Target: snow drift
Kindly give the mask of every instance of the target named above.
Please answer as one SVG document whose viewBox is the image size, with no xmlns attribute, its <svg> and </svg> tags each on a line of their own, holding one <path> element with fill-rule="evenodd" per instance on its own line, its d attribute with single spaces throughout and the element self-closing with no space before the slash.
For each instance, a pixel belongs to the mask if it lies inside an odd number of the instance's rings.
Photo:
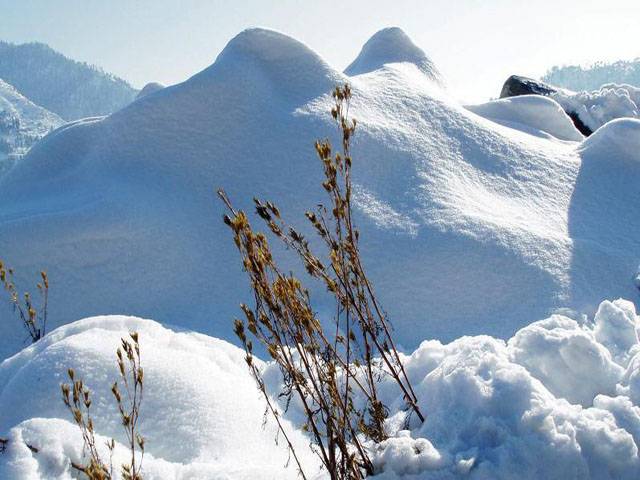
<svg viewBox="0 0 640 480">
<path fill-rule="evenodd" d="M 598 90 L 575 92 L 564 90 L 560 90 L 549 95 L 555 100 L 567 111 L 574 112 L 588 128 L 594 131 L 610 121 L 619 118 L 640 118 L 640 88 L 625 84 L 619 85 L 610 83 L 603 85 Z"/>
<path fill-rule="evenodd" d="M 550 98 L 539 95 L 523 95 L 491 101 L 483 104 L 465 106 L 467 109 L 479 115 L 509 127 L 549 136 L 568 141 L 581 141 L 585 138 L 576 128 L 570 118 L 558 103 Z"/>
<path fill-rule="evenodd" d="M 249 292 L 213 190 L 222 186 L 237 205 L 250 209 L 253 195 L 275 201 L 294 225 L 304 226 L 303 212 L 322 201 L 320 170 L 312 145 L 316 137 L 334 137 L 329 115 L 330 91 L 337 83 L 350 81 L 354 95 L 352 115 L 360 121 L 353 144 L 355 196 L 365 264 L 403 346 L 414 349 L 421 338 L 453 339 L 463 334 L 485 333 L 506 338 L 524 325 L 564 306 L 593 314 L 602 298 L 638 298 L 634 283 L 640 248 L 640 173 L 637 150 L 622 151 L 612 164 L 603 152 L 615 136 L 602 137 L 602 150 L 555 137 L 578 139 L 551 104 L 521 106 L 528 114 L 491 106 L 502 125 L 467 110 L 448 94 L 427 67 L 427 58 L 399 29 L 386 30 L 373 37 L 346 74 L 337 71 L 306 46 L 278 32 L 252 28 L 232 39 L 213 65 L 183 83 L 160 90 L 105 118 L 87 119 L 62 127 L 45 138 L 0 183 L 0 243 L 2 258 L 16 269 L 21 288 L 26 290 L 41 267 L 49 270 L 52 327 L 74 318 L 116 312 L 153 318 L 224 338 L 231 338 L 230 321 Z M 23 337 L 16 324 L 1 322 L 1 356 L 19 350 Z M 320 315 L 329 317 L 332 310 L 319 291 L 312 292 Z M 556 122 L 540 136 L 540 122 L 549 118 Z"/>
<path fill-rule="evenodd" d="M 410 422 L 411 430 L 402 430 L 406 413 L 401 411 L 402 401 L 392 380 L 381 383 L 379 391 L 392 412 L 387 425 L 391 438 L 374 448 L 373 457 L 379 479 L 478 479 L 617 480 L 637 478 L 640 471 L 640 344 L 637 339 L 640 320 L 631 301 L 603 301 L 593 319 L 558 315 L 527 325 L 507 341 L 486 336 L 458 338 L 447 345 L 435 340 L 425 341 L 411 354 L 402 358 L 428 420 L 422 425 Z M 117 376 L 114 352 L 120 337 L 135 329 L 140 334 L 145 387 L 141 430 L 148 439 L 143 471 L 146 479 L 266 479 L 297 478 L 294 467 L 285 468 L 287 454 L 284 445 L 275 446 L 272 420 L 260 430 L 264 405 L 244 365 L 242 352 L 226 342 L 195 333 L 174 331 L 148 320 L 117 316 L 91 318 L 63 326 L 0 365 L 0 434 L 10 436 L 9 450 L 0 456 L 0 477 L 18 480 L 37 478 L 70 480 L 69 460 L 81 461 L 81 439 L 60 399 L 59 384 L 70 366 L 93 388 L 96 431 L 103 437 L 123 442 L 108 383 Z M 284 420 L 308 473 L 318 472 L 318 463 L 308 450 L 308 441 L 300 430 L 300 414 L 294 401 Z M 277 367 L 269 363 L 263 365 L 268 385 L 275 394 L 278 387 Z M 30 451 L 25 442 L 39 449 L 37 453 Z M 125 454 L 119 449 L 116 461 Z"/>
</svg>

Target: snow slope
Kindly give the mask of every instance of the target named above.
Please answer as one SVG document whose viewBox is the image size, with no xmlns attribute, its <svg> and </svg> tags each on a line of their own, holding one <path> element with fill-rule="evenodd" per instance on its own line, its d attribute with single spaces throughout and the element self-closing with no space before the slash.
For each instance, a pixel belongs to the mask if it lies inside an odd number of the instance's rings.
<svg viewBox="0 0 640 480">
<path fill-rule="evenodd" d="M 296 225 L 306 225 L 301 214 L 323 200 L 313 141 L 336 131 L 330 123 L 328 93 L 336 83 L 350 81 L 354 92 L 352 114 L 359 122 L 353 149 L 358 221 L 365 263 L 404 348 L 414 348 L 423 337 L 450 340 L 464 334 L 484 333 L 507 338 L 519 328 L 561 306 L 592 313 L 603 298 L 638 298 L 633 280 L 640 258 L 640 171 L 637 150 L 620 151 L 614 159 L 605 152 L 618 136 L 600 135 L 600 144 L 561 141 L 552 135 L 568 138 L 555 127 L 541 137 L 525 114 L 501 113 L 508 127 L 468 111 L 447 93 L 425 66 L 425 57 L 399 30 L 387 30 L 373 37 L 346 75 L 334 69 L 301 43 L 273 31 L 252 28 L 232 39 L 213 65 L 183 83 L 157 91 L 104 118 L 83 120 L 60 128 L 38 143 L 11 173 L 0 180 L 0 242 L 2 257 L 18 271 L 20 284 L 27 288 L 42 267 L 48 269 L 51 281 L 51 326 L 86 316 L 116 312 L 152 318 L 227 339 L 231 337 L 231 319 L 250 295 L 229 233 L 220 219 L 223 210 L 213 191 L 222 186 L 239 206 L 250 209 L 253 195 L 273 199 Z M 14 323 L 0 322 L 1 355 L 18 351 L 24 336 Z M 313 291 L 320 314 L 329 318 L 332 306 L 320 292 Z M 638 132 L 632 128 L 626 133 L 637 139 Z"/>
<path fill-rule="evenodd" d="M 371 449 L 378 479 L 479 479 L 613 480 L 636 479 L 640 473 L 640 344 L 637 339 L 640 320 L 631 301 L 603 301 L 593 320 L 556 315 L 528 325 L 507 341 L 486 336 L 463 337 L 445 345 L 435 340 L 425 341 L 412 353 L 404 357 L 404 365 L 414 385 L 426 422 L 420 426 L 413 418 L 410 431 L 402 430 L 405 420 L 402 401 L 393 382 L 383 381 L 378 390 L 391 412 L 387 427 L 390 438 Z M 264 431 L 260 427 L 264 405 L 244 365 L 242 352 L 226 342 L 195 333 L 170 330 L 152 321 L 128 317 L 92 317 L 59 328 L 37 343 L 0 364 L 0 434 L 9 437 L 8 451 L 0 456 L 0 478 L 70 480 L 69 460 L 82 461 L 81 437 L 60 400 L 59 385 L 68 367 L 73 367 L 93 390 L 93 413 L 100 440 L 114 436 L 119 443 L 114 463 L 124 460 L 122 437 L 108 386 L 117 375 L 114 352 L 120 338 L 132 330 L 139 331 L 145 383 L 141 430 L 146 437 L 144 479 L 297 479 L 294 467 L 285 468 L 287 454 L 283 443 L 274 445 L 274 423 L 269 420 Z M 301 416 L 295 401 L 283 419 L 310 478 L 315 478 L 318 466 L 299 427 Z M 273 395 L 278 391 L 277 366 L 264 363 L 264 374 Z M 38 453 L 31 452 L 26 443 L 39 449 Z"/>
<path fill-rule="evenodd" d="M 12 164 L 16 157 L 22 155 L 38 140 L 65 122 L 55 114 L 35 104 L 23 96 L 12 86 L 0 78 L 0 175 Z"/>
</svg>

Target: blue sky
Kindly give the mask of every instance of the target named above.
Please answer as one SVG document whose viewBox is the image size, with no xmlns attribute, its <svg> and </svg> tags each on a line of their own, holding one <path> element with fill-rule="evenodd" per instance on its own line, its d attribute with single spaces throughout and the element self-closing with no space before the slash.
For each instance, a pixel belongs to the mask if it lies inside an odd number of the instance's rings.
<svg viewBox="0 0 640 480">
<path fill-rule="evenodd" d="M 156 0 L 0 0 L 0 39 L 16 42 L 35 41 L 45 42 L 70 57 L 99 65 L 140 87 L 151 80 L 173 85 L 212 63 L 227 41 L 244 28 L 255 26 L 269 27 L 286 33 L 309 45 L 335 67 L 342 69 L 356 56 L 364 42 L 380 28 L 399 25 L 431 57 L 447 78 L 452 90 L 465 100 L 479 101 L 498 94 L 503 81 L 512 73 L 537 76 L 553 65 L 640 57 L 638 25 L 640 21 L 640 0 L 535 0 L 410 0 L 380 1 L 376 0 L 322 1 L 282 0 L 278 1 Z"/>
</svg>

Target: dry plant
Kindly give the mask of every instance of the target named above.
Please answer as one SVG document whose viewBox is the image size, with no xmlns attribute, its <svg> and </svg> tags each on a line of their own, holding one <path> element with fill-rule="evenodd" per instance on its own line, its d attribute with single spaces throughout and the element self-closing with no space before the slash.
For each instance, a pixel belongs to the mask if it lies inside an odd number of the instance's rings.
<svg viewBox="0 0 640 480">
<path fill-rule="evenodd" d="M 138 431 L 138 424 L 143 393 L 144 372 L 140 362 L 140 350 L 137 332 L 133 332 L 129 334 L 131 340 L 121 339 L 121 347 L 117 349 L 117 362 L 121 381 L 124 386 L 125 396 L 122 395 L 117 381 L 111 386 L 111 391 L 116 401 L 122 425 L 126 433 L 130 453 L 129 462 L 121 465 L 121 476 L 123 480 L 142 480 L 141 467 L 144 455 L 145 441 Z M 110 452 L 110 458 L 108 464 L 102 460 L 96 447 L 95 431 L 90 409 L 92 403 L 90 391 L 84 384 L 82 379 L 76 379 L 74 369 L 69 369 L 68 373 L 71 383 L 61 385 L 63 401 L 71 413 L 82 434 L 84 449 L 90 458 L 85 465 L 72 463 L 72 467 L 85 474 L 89 480 L 110 480 L 114 479 L 112 459 L 116 441 L 112 439 L 105 444 Z M 136 457 L 139 449 L 139 461 Z"/>
<path fill-rule="evenodd" d="M 2 260 L 0 260 L 0 281 L 8 294 L 10 303 L 12 304 L 14 312 L 27 331 L 33 343 L 34 343 L 44 336 L 46 332 L 49 284 L 48 277 L 45 271 L 40 271 L 41 282 L 36 285 L 40 296 L 39 309 L 34 303 L 34 301 L 30 293 L 19 294 L 14 281 L 14 273 L 13 269 L 6 267 Z"/>
<path fill-rule="evenodd" d="M 307 418 L 303 428 L 311 434 L 313 447 L 333 480 L 360 479 L 375 472 L 366 447 L 368 439 L 378 443 L 386 438 L 385 426 L 388 410 L 378 396 L 377 384 L 384 375 L 392 378 L 403 393 L 409 411 L 424 421 L 415 393 L 405 371 L 391 335 L 390 326 L 364 270 L 358 246 L 359 234 L 353 223 L 350 142 L 357 124 L 349 118 L 350 87 L 346 85 L 333 91 L 335 104 L 331 111 L 342 137 L 342 150 L 334 154 L 328 140 L 316 142 L 315 149 L 322 164 L 325 178 L 322 185 L 329 198 L 329 206 L 319 206 L 317 212 L 307 212 L 306 216 L 327 251 L 328 265 L 313 252 L 307 240 L 297 231 L 284 222 L 278 209 L 273 203 L 254 199 L 257 213 L 276 237 L 302 260 L 309 275 L 322 282 L 336 301 L 335 332 L 327 333 L 313 311 L 308 291 L 294 275 L 283 273 L 274 259 L 265 234 L 253 230 L 245 213 L 234 208 L 223 190 L 217 191 L 230 213 L 223 218 L 231 230 L 255 296 L 255 309 L 241 305 L 246 321 L 235 320 L 235 332 L 244 346 L 250 371 L 267 402 L 267 409 L 277 420 L 280 432 L 284 434 L 302 476 L 306 478 L 295 451 L 284 430 L 253 359 L 253 343 L 247 336 L 247 331 L 264 346 L 279 368 L 284 380 L 281 394 L 287 408 L 294 395 L 298 399 Z"/>
</svg>

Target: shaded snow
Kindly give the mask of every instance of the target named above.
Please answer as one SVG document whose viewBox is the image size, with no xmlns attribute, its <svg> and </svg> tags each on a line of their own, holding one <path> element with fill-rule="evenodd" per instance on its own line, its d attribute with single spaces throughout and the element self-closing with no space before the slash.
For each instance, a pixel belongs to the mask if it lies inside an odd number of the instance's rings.
<svg viewBox="0 0 640 480">
<path fill-rule="evenodd" d="M 313 149 L 314 139 L 328 135 L 336 141 L 329 114 L 330 92 L 336 83 L 350 81 L 354 94 L 352 113 L 359 123 L 354 140 L 354 182 L 359 189 L 356 212 L 365 264 L 403 347 L 415 348 L 423 337 L 448 341 L 463 335 L 484 333 L 507 338 L 523 326 L 563 306 L 593 315 L 602 299 L 622 297 L 638 302 L 638 292 L 633 280 L 640 260 L 640 185 L 639 150 L 615 146 L 615 159 L 607 151 L 619 135 L 595 134 L 584 143 L 561 141 L 533 131 L 531 125 L 552 117 L 554 134 L 564 120 L 548 103 L 523 104 L 518 125 L 504 126 L 468 111 L 431 79 L 415 61 L 385 55 L 377 44 L 380 39 L 404 45 L 415 60 L 424 56 L 410 47 L 399 30 L 384 31 L 362 54 L 380 52 L 379 61 L 352 78 L 334 69 L 308 47 L 284 35 L 269 30 L 250 29 L 231 40 L 214 64 L 185 82 L 144 97 L 108 117 L 80 121 L 57 130 L 39 142 L 10 174 L 0 180 L 0 242 L 3 260 L 15 267 L 22 290 L 35 283 L 36 272 L 46 267 L 51 280 L 51 326 L 91 315 L 119 312 L 152 318 L 228 339 L 233 335 L 227 324 L 250 294 L 227 228 L 220 219 L 223 209 L 213 192 L 223 186 L 237 206 L 250 210 L 253 195 L 273 200 L 303 233 L 309 233 L 302 213 L 322 202 L 321 171 Z M 16 323 L 1 322 L 0 357 L 19 350 L 25 337 Z M 311 292 L 321 316 L 329 318 L 333 307 L 319 288 Z M 631 125 L 624 133 L 631 146 L 639 134 Z M 294 262 L 284 263 L 284 268 L 298 268 Z"/>
<path fill-rule="evenodd" d="M 638 341 L 639 317 L 630 301 L 603 301 L 594 319 L 575 320 L 559 314 L 528 325 L 507 341 L 486 336 L 462 337 L 446 345 L 436 340 L 425 341 L 403 360 L 427 419 L 421 426 L 412 418 L 409 430 L 404 430 L 405 413 L 394 383 L 384 379 L 378 389 L 391 414 L 387 426 L 391 438 L 378 445 L 369 445 L 379 479 L 452 479 L 620 480 L 637 478 L 640 473 L 640 345 Z M 81 440 L 60 398 L 59 385 L 70 365 L 94 391 L 94 414 L 100 439 L 114 437 L 121 443 L 122 437 L 108 389 L 110 381 L 117 376 L 114 351 L 119 338 L 131 330 L 139 331 L 146 386 L 141 428 L 148 441 L 143 471 L 147 479 L 266 479 L 297 478 L 294 467 L 285 468 L 286 452 L 283 443 L 276 447 L 272 420 L 263 431 L 260 427 L 264 405 L 243 362 L 243 352 L 226 342 L 195 333 L 174 331 L 154 322 L 130 317 L 113 316 L 90 318 L 66 325 L 0 365 L 0 434 L 10 437 L 9 451 L 0 456 L 0 478 L 25 479 L 70 479 L 69 459 L 82 461 Z M 299 427 L 302 417 L 294 400 L 284 420 L 312 479 L 318 466 Z M 269 362 L 263 366 L 269 387 L 274 395 L 278 387 L 277 367 Z M 119 444 L 116 461 L 126 458 Z M 38 454 L 29 450 L 24 442 L 39 448 Z"/>
</svg>

